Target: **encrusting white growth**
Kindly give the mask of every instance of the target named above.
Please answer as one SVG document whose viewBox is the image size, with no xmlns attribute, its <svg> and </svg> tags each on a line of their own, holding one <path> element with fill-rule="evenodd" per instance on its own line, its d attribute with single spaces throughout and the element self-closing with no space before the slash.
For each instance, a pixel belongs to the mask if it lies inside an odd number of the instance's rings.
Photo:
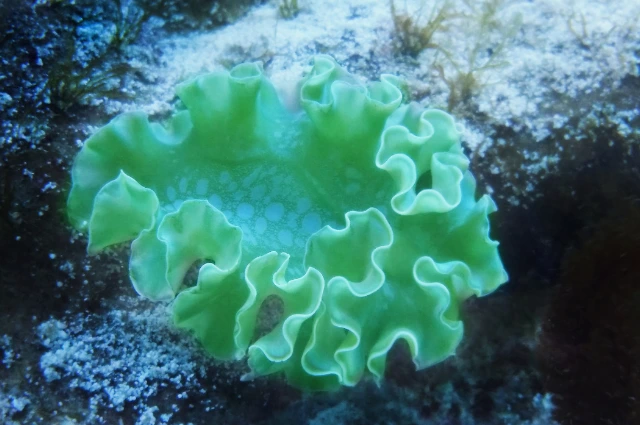
<svg viewBox="0 0 640 425">
<path fill-rule="evenodd" d="M 136 301 L 127 301 L 126 310 L 114 310 L 107 313 L 105 317 L 81 314 L 60 320 L 51 319 L 38 326 L 39 341 L 49 350 L 41 357 L 40 367 L 45 378 L 49 381 L 64 380 L 70 388 L 80 388 L 90 393 L 90 404 L 98 403 L 121 412 L 127 403 L 131 403 L 139 409 L 149 406 L 157 395 L 165 391 L 178 392 L 188 389 L 200 388 L 206 374 L 205 369 L 213 363 L 188 336 L 178 331 L 172 326 L 163 306 L 156 306 L 150 310 L 143 307 Z M 210 407 L 216 406 L 215 389 L 207 388 L 209 398 L 201 402 Z M 170 406 L 160 406 L 163 413 L 171 412 Z"/>
</svg>

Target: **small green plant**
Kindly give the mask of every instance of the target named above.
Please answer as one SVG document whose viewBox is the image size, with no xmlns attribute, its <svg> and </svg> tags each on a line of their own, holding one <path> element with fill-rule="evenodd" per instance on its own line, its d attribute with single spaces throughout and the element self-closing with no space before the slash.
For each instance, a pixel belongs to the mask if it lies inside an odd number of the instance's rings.
<svg viewBox="0 0 640 425">
<path fill-rule="evenodd" d="M 462 102 L 466 102 L 480 87 L 487 83 L 484 81 L 480 80 L 482 74 L 491 69 L 501 68 L 507 65 L 507 62 L 499 59 L 500 55 L 500 51 L 494 52 L 482 60 L 479 60 L 480 46 L 476 46 L 469 52 L 466 64 L 461 64 L 443 49 L 442 51 L 452 66 L 455 72 L 447 73 L 443 65 L 438 63 L 434 64 L 440 76 L 449 89 L 449 94 L 447 102 L 447 110 L 452 111 L 455 106 Z"/>
<path fill-rule="evenodd" d="M 505 20 L 498 15 L 504 5 L 505 0 L 486 0 L 479 5 L 468 0 L 464 1 L 470 12 L 464 19 L 476 28 L 473 39 L 465 53 L 455 55 L 452 51 L 438 46 L 438 50 L 450 65 L 446 68 L 442 62 L 435 60 L 433 65 L 449 89 L 449 94 L 447 102 L 447 110 L 451 111 L 459 104 L 468 101 L 479 88 L 490 83 L 482 77 L 487 71 L 507 66 L 505 51 L 521 27 L 521 16 L 517 15 Z M 493 36 L 496 31 L 500 35 L 495 42 Z"/>
<path fill-rule="evenodd" d="M 611 40 L 611 35 L 615 33 L 620 37 L 625 38 L 630 36 L 633 32 L 638 30 L 637 22 L 640 17 L 640 13 L 628 17 L 626 21 L 616 25 L 611 25 L 607 32 L 601 32 L 589 27 L 588 20 L 582 12 L 572 11 L 567 17 L 567 26 L 569 30 L 575 37 L 582 48 L 586 50 L 597 49 L 601 47 Z"/>
<path fill-rule="evenodd" d="M 83 103 L 89 96 L 94 95 L 99 97 L 118 98 L 129 98 L 118 87 L 114 87 L 114 83 L 130 72 L 133 68 L 127 63 L 120 63 L 106 69 L 100 67 L 104 62 L 104 56 L 100 55 L 92 59 L 79 70 L 77 65 L 73 59 L 76 49 L 75 42 L 70 38 L 67 43 L 66 53 L 61 60 L 55 64 L 49 73 L 47 84 L 52 106 L 60 111 L 63 111 L 74 105 Z"/>
<path fill-rule="evenodd" d="M 418 10 L 413 13 L 408 13 L 406 2 L 405 3 L 403 12 L 399 12 L 395 4 L 395 0 L 390 1 L 391 12 L 394 25 L 397 50 L 412 57 L 416 57 L 422 51 L 429 48 L 438 48 L 438 45 L 433 41 L 433 37 L 436 32 L 444 29 L 447 21 L 453 17 L 450 7 L 449 1 L 446 1 L 434 4 L 426 17 L 426 21 L 422 23 L 423 13 L 423 8 L 427 2 L 423 2 Z"/>
<path fill-rule="evenodd" d="M 142 25 L 152 16 L 143 9 L 136 7 L 131 4 L 123 5 L 122 0 L 114 0 L 116 8 L 115 31 L 110 44 L 112 48 L 119 49 L 133 42 L 138 36 L 142 28 Z"/>
<path fill-rule="evenodd" d="M 106 98 L 127 99 L 129 95 L 121 91 L 118 83 L 133 70 L 132 66 L 120 59 L 123 47 L 136 41 L 144 23 L 152 16 L 147 12 L 131 2 L 126 3 L 121 0 L 112 0 L 115 7 L 115 16 L 113 22 L 115 29 L 113 36 L 100 52 L 86 62 L 80 63 L 75 59 L 79 43 L 75 36 L 75 29 L 69 33 L 65 35 L 64 48 L 60 59 L 50 68 L 48 80 L 46 84 L 48 89 L 52 106 L 59 111 L 64 111 L 74 105 L 82 104 L 91 96 Z"/>
<path fill-rule="evenodd" d="M 288 19 L 295 17 L 299 12 L 300 8 L 297 0 L 280 0 L 279 9 L 280 14 L 283 18 Z"/>
</svg>

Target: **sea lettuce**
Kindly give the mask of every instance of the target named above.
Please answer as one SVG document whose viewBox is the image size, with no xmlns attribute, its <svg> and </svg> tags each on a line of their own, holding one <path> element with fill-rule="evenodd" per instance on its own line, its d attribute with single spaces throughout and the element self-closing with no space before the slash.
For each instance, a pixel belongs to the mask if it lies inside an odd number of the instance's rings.
<svg viewBox="0 0 640 425">
<path fill-rule="evenodd" d="M 287 109 L 257 63 L 242 64 L 229 71 L 203 75 L 179 85 L 177 93 L 185 107 L 163 127 L 141 113 L 122 113 L 85 142 L 73 165 L 67 212 L 73 225 L 89 234 L 88 253 L 96 253 L 111 245 L 131 241 L 130 277 L 136 291 L 149 299 L 170 302 L 176 326 L 190 330 L 215 358 L 239 359 L 247 355 L 253 376 L 283 372 L 293 385 L 306 389 L 328 389 L 355 384 L 368 372 L 378 381 L 384 376 L 386 355 L 397 339 L 405 339 L 418 369 L 433 365 L 453 354 L 464 333 L 458 310 L 466 297 L 486 295 L 508 280 L 494 241 L 490 239 L 488 215 L 497 209 L 487 194 L 475 200 L 476 185 L 453 118 L 445 112 L 404 103 L 399 78 L 384 74 L 380 81 L 365 87 L 328 56 L 319 56 L 299 87 L 299 111 Z M 276 326 L 261 336 L 256 325 L 265 299 L 278 296 L 284 310 Z M 185 280 L 194 264 L 201 264 L 196 282 Z"/>
</svg>

